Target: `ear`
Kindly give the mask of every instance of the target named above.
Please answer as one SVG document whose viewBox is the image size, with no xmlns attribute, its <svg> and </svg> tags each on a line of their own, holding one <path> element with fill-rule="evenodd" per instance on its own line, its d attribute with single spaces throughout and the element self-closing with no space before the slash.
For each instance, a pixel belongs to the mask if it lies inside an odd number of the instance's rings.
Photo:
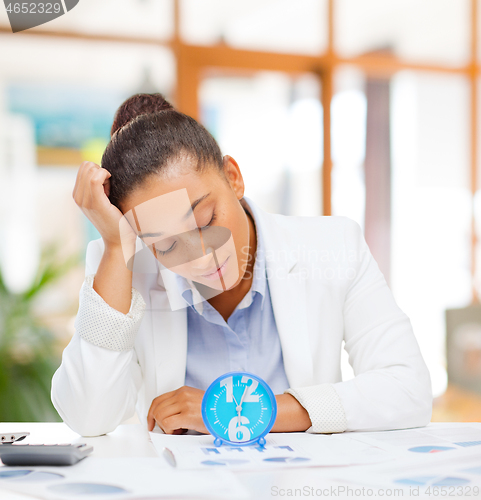
<svg viewBox="0 0 481 500">
<path fill-rule="evenodd" d="M 224 174 L 229 184 L 235 193 L 237 198 L 240 199 L 244 196 L 244 192 L 245 188 L 243 178 L 239 167 L 236 161 L 229 155 L 225 155 L 223 158 L 223 168 Z"/>
</svg>

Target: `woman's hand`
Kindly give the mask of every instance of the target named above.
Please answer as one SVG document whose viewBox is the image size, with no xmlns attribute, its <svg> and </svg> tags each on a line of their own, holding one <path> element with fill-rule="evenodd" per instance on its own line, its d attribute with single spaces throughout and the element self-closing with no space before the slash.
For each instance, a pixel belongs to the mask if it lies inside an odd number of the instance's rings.
<svg viewBox="0 0 481 500">
<path fill-rule="evenodd" d="M 149 431 L 153 430 L 156 424 L 167 434 L 181 434 L 184 430 L 191 429 L 206 434 L 210 434 L 204 425 L 201 413 L 201 405 L 204 391 L 187 386 L 183 386 L 178 389 L 164 394 L 154 399 L 149 410 L 147 418 Z"/>
<path fill-rule="evenodd" d="M 98 230 L 106 245 L 117 246 L 121 246 L 122 242 L 135 244 L 135 234 L 131 227 L 125 220 L 120 210 L 110 203 L 108 196 L 110 191 L 110 179 L 111 173 L 92 162 L 85 161 L 80 165 L 72 195 L 76 203 L 82 211 Z M 122 230 L 122 235 L 118 225 L 121 224 Z"/>
<path fill-rule="evenodd" d="M 275 396 L 277 404 L 277 415 L 275 423 L 270 432 L 303 432 L 310 428 L 312 424 L 310 417 L 307 411 L 292 394 L 287 393 Z"/>
</svg>

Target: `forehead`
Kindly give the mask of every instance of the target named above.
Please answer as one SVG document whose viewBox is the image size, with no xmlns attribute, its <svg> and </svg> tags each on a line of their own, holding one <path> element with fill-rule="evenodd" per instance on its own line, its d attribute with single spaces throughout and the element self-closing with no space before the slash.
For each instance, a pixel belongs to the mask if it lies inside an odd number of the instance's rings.
<svg viewBox="0 0 481 500">
<path fill-rule="evenodd" d="M 202 172 L 184 168 L 181 166 L 174 165 L 164 173 L 155 174 L 148 177 L 142 182 L 130 193 L 124 199 L 122 205 L 123 212 L 125 213 L 158 197 L 185 190 L 192 201 L 198 198 L 210 190 L 209 188 L 216 180 L 219 177 L 213 168 L 209 168 Z M 172 199 L 176 198 L 175 195 Z"/>
<path fill-rule="evenodd" d="M 129 223 L 139 236 L 146 240 L 152 238 L 156 239 L 196 228 L 196 222 L 192 211 L 191 204 L 186 187 L 175 191 L 160 195 L 146 201 L 134 207 L 128 212 L 124 214 Z"/>
</svg>

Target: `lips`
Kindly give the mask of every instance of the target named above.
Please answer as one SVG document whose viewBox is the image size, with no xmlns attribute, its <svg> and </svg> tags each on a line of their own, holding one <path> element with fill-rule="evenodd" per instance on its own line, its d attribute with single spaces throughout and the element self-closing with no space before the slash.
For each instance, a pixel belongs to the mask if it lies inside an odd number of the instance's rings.
<svg viewBox="0 0 481 500">
<path fill-rule="evenodd" d="M 225 269 L 227 261 L 228 261 L 229 257 L 227 257 L 227 258 L 219 268 L 214 268 L 214 270 L 210 271 L 207 273 L 200 275 L 200 277 L 208 279 L 216 279 L 221 276 Z"/>
</svg>

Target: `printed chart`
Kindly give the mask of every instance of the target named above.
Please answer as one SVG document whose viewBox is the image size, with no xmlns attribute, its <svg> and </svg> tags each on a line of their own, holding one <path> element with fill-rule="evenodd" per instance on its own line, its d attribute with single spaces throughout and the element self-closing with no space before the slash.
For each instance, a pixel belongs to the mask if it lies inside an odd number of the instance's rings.
<svg viewBox="0 0 481 500">
<path fill-rule="evenodd" d="M 150 436 L 159 456 L 163 456 L 164 448 L 168 448 L 174 456 L 178 468 L 187 469 L 225 468 L 251 470 L 314 466 L 327 466 L 348 465 L 360 463 L 364 464 L 384 462 L 390 458 L 388 453 L 372 445 L 349 439 L 340 440 L 334 435 L 319 435 L 300 433 L 267 434 L 265 446 L 255 444 L 247 446 L 234 446 L 224 445 L 217 447 L 213 445 L 213 436 L 205 435 L 176 436 L 151 432 Z"/>
</svg>

